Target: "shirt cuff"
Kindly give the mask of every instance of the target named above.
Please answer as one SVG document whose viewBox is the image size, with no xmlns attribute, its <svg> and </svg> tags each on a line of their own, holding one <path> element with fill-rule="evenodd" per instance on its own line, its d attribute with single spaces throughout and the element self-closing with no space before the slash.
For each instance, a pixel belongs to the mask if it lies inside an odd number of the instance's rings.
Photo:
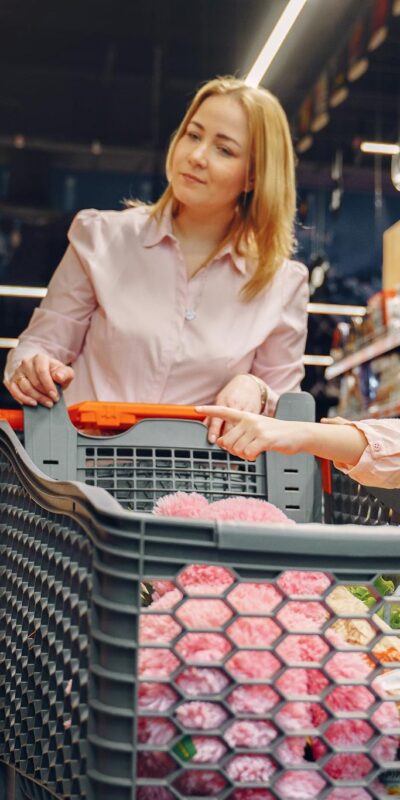
<svg viewBox="0 0 400 800">
<path fill-rule="evenodd" d="M 400 421 L 394 420 L 346 421 L 341 420 L 341 423 L 351 425 L 361 431 L 367 439 L 367 445 L 356 465 L 351 465 L 339 462 L 334 462 L 335 467 L 353 479 L 363 485 L 390 488 L 400 488 Z M 398 431 L 395 430 L 393 423 L 398 423 L 399 427 Z"/>
</svg>

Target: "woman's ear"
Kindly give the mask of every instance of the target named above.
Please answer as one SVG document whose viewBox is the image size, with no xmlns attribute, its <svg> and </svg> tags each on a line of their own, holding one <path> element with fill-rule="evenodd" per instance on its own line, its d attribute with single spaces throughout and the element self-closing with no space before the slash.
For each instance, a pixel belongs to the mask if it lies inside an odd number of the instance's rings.
<svg viewBox="0 0 400 800">
<path fill-rule="evenodd" d="M 254 175 L 250 175 L 246 180 L 244 191 L 246 193 L 250 192 L 254 190 L 254 183 L 255 185 Z"/>
</svg>

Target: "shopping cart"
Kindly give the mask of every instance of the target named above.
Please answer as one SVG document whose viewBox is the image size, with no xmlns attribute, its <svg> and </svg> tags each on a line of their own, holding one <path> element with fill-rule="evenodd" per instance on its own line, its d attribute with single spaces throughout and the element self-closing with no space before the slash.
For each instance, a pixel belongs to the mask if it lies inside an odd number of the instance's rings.
<svg viewBox="0 0 400 800">
<path fill-rule="evenodd" d="M 400 683 L 396 593 L 384 594 L 378 580 L 398 582 L 400 539 L 395 526 L 298 524 L 280 526 L 170 519 L 124 510 L 114 497 L 97 487 L 48 478 L 37 468 L 8 424 L 0 424 L 0 564 L 0 759 L 8 766 L 10 798 L 13 778 L 17 775 L 19 797 L 40 800 L 49 797 L 96 800 L 164 800 L 203 796 L 234 800 L 285 800 L 301 796 L 338 800 L 376 798 L 396 789 L 400 768 L 398 758 Z M 313 460 L 304 462 L 309 485 L 298 493 L 311 496 L 316 482 Z M 274 473 L 269 473 L 265 467 L 269 500 Z M 361 586 L 366 591 L 367 603 L 358 596 Z M 144 606 L 143 586 L 152 601 Z"/>
</svg>

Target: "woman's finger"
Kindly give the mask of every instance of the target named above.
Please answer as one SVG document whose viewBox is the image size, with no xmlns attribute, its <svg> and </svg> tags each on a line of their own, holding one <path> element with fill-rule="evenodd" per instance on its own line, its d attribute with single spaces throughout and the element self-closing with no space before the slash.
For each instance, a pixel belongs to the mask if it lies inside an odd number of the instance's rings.
<svg viewBox="0 0 400 800">
<path fill-rule="evenodd" d="M 194 407 L 199 413 L 203 413 L 212 418 L 218 418 L 227 422 L 234 422 L 232 423 L 240 422 L 243 416 L 243 411 L 225 406 L 219 405 L 203 405 Z"/>
<path fill-rule="evenodd" d="M 51 368 L 60 366 L 58 362 L 54 362 L 54 360 L 50 359 L 46 356 L 39 354 L 33 359 L 32 366 L 36 379 L 40 384 L 42 392 L 56 402 L 59 399 L 57 389 L 51 373 Z"/>
<path fill-rule="evenodd" d="M 218 444 L 229 451 L 237 450 L 239 442 L 244 443 L 250 441 L 253 437 L 245 428 L 242 423 L 233 426 L 229 431 L 223 433 L 223 435 L 219 437 Z"/>
<path fill-rule="evenodd" d="M 222 427 L 224 423 L 223 419 L 217 417 L 213 417 L 210 423 L 208 433 L 208 441 L 212 444 L 214 444 L 219 436 L 220 436 L 222 431 Z"/>
<path fill-rule="evenodd" d="M 14 375 L 14 379 L 19 383 L 21 376 L 28 380 L 33 388 L 41 397 L 41 399 L 32 394 L 37 399 L 44 405 L 46 401 L 55 401 L 58 399 L 55 385 L 51 378 L 49 370 L 49 364 L 50 360 L 48 356 L 39 354 L 31 358 L 23 360 Z M 27 395 L 32 393 L 26 390 Z"/>
<path fill-rule="evenodd" d="M 37 389 L 35 387 L 32 382 L 28 376 L 20 373 L 14 380 L 18 388 L 24 395 L 32 398 L 38 403 L 44 405 L 49 408 L 53 407 L 53 403 L 48 395 Z"/>
<path fill-rule="evenodd" d="M 69 386 L 74 377 L 74 372 L 73 368 L 65 365 L 55 367 L 51 369 L 51 375 L 53 379 L 65 389 Z"/>
<path fill-rule="evenodd" d="M 225 436 L 219 438 L 217 443 L 224 449 L 228 450 L 228 452 L 245 460 L 254 461 L 263 450 L 259 441 L 251 436 L 245 434 L 232 443 L 225 441 Z"/>
<path fill-rule="evenodd" d="M 37 401 L 28 395 L 24 394 L 20 389 L 17 383 L 13 380 L 6 386 L 13 398 L 19 403 L 23 405 L 37 406 Z"/>
</svg>

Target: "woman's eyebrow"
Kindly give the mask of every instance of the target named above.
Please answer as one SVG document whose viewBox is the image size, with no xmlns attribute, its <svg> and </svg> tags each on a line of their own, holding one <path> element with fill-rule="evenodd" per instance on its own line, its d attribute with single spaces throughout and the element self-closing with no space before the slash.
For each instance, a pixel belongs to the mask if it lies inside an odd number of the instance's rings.
<svg viewBox="0 0 400 800">
<path fill-rule="evenodd" d="M 225 140 L 230 141 L 237 145 L 240 149 L 242 146 L 238 141 L 231 137 L 225 134 L 221 133 L 217 133 L 215 137 Z M 203 131 L 205 130 L 203 125 L 200 123 L 192 119 L 189 124 L 193 124 Z"/>
</svg>

